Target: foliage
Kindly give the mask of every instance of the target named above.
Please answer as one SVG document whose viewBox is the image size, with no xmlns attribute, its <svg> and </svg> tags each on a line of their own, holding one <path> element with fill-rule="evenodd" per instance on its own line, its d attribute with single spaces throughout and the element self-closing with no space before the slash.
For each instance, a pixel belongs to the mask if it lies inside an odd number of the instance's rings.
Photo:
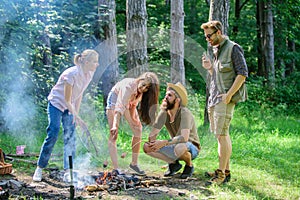
<svg viewBox="0 0 300 200">
<path fill-rule="evenodd" d="M 280 114 L 284 113 L 288 115 L 299 115 L 300 112 L 299 107 L 299 103 L 300 96 L 298 91 L 300 91 L 299 84 L 300 86 L 299 77 L 299 73 L 295 73 L 288 78 L 281 80 L 278 77 L 276 86 L 273 90 L 269 90 L 264 87 L 265 79 L 260 77 L 252 77 L 247 81 L 248 93 L 249 98 L 244 104 L 246 110 L 252 110 L 253 107 L 259 106 L 262 113 L 269 111 Z"/>
<path fill-rule="evenodd" d="M 272 90 L 268 89 L 264 77 L 256 76 L 259 66 L 257 54 L 256 1 L 245 1 L 239 20 L 234 17 L 234 2 L 232 0 L 229 21 L 229 37 L 243 47 L 249 70 L 249 77 L 247 81 L 249 100 L 237 105 L 232 125 L 233 155 L 232 159 L 234 175 L 239 178 L 224 187 L 214 187 L 210 189 L 220 199 L 299 199 L 299 174 L 298 170 L 299 162 L 299 143 L 300 83 L 299 64 L 300 56 L 298 51 L 291 51 L 287 46 L 287 41 L 293 41 L 295 49 L 299 49 L 300 13 L 300 1 L 285 0 L 281 1 L 276 0 L 273 5 L 274 23 L 276 79 L 276 87 Z M 99 10 L 107 8 L 98 6 L 98 1 L 63 0 L 59 1 L 19 0 L 3 0 L 0 5 L 0 113 L 0 145 L 6 152 L 13 153 L 16 145 L 28 144 L 25 151 L 38 152 L 45 136 L 45 129 L 47 125 L 47 95 L 57 80 L 60 73 L 72 64 L 73 55 L 87 48 L 95 48 L 99 43 L 104 30 L 100 27 L 107 22 L 97 20 L 100 14 Z M 170 8 L 169 1 L 153 0 L 147 2 L 149 40 L 148 53 L 151 70 L 157 73 L 161 81 L 160 100 L 164 95 L 165 86 L 169 79 L 170 54 L 168 50 L 168 30 L 170 26 Z M 87 120 L 93 138 L 101 147 L 102 155 L 108 156 L 105 144 L 108 133 L 101 93 L 97 92 L 98 88 L 92 85 L 87 92 L 82 105 L 82 117 Z M 195 41 L 204 50 L 207 45 L 199 26 L 208 19 L 209 5 L 204 1 L 184 1 L 185 15 L 185 36 Z M 191 98 L 191 108 L 199 124 L 204 119 L 202 115 L 205 101 L 205 79 L 197 72 L 201 64 L 191 64 L 186 58 L 185 63 L 186 78 Z M 200 158 L 195 161 L 197 178 L 205 179 L 202 172 L 216 168 L 217 159 L 215 138 L 208 134 L 208 127 L 199 125 L 202 148 Z M 126 28 L 126 1 L 116 0 L 116 21 L 118 38 L 123 45 Z M 118 146 L 121 151 L 130 152 L 130 130 L 125 125 L 120 131 Z M 192 43 L 186 42 L 185 54 L 188 59 L 191 51 L 196 51 L 198 47 Z M 120 67 L 123 74 L 126 74 L 126 54 L 121 54 L 119 58 Z M 154 163 L 153 170 L 157 170 L 157 161 L 151 161 L 146 155 L 141 155 L 146 167 Z M 61 137 L 55 147 L 54 153 L 61 151 L 63 144 Z M 86 149 L 83 144 L 77 151 L 87 153 L 96 153 L 91 149 Z M 168 133 L 164 129 L 158 138 L 163 139 L 168 137 Z M 285 67 L 294 63 L 293 71 L 286 73 Z M 144 127 L 143 142 L 147 140 L 148 127 Z M 231 28 L 235 24 L 239 28 L 236 35 Z M 103 157 L 95 159 L 98 164 L 103 161 Z M 200 62 L 200 57 L 191 58 Z M 12 122 L 6 117 L 10 113 Z M 80 145 L 88 142 L 79 140 Z M 13 127 L 5 127 L 10 123 Z M 83 133 L 78 130 L 79 137 Z M 128 164 L 124 158 L 124 166 Z M 198 191 L 192 191 L 201 196 Z"/>
<path fill-rule="evenodd" d="M 96 47 L 103 32 L 99 23 L 97 19 L 100 13 L 97 9 L 98 1 L 72 1 L 71 5 L 68 0 L 43 2 L 34 0 L 20 1 L 5 1 L 0 5 L 1 15 L 1 40 L 0 45 L 1 51 L 0 56 L 2 72 L 0 76 L 2 85 L 0 92 L 0 105 L 4 103 L 9 89 L 6 85 L 17 75 L 9 71 L 8 63 L 19 67 L 15 69 L 20 76 L 26 76 L 32 83 L 27 92 L 35 94 L 35 103 L 45 108 L 46 97 L 62 70 L 72 65 L 72 58 L 75 53 L 87 48 Z M 299 2 L 290 3 L 286 0 L 286 3 L 274 4 L 274 17 L 275 53 L 277 75 L 283 74 L 281 65 L 290 63 L 293 59 L 296 64 L 296 71 L 299 71 L 299 52 L 287 50 L 283 39 L 287 38 L 294 41 L 297 47 L 299 42 L 296 36 L 299 31 L 299 22 L 294 18 L 299 12 Z M 234 1 L 232 3 L 229 21 L 229 27 L 238 26 L 239 34 L 233 34 L 231 28 L 229 32 L 231 39 L 239 43 L 244 48 L 250 74 L 255 75 L 258 67 L 257 60 L 257 44 L 255 10 L 255 2 L 247 1 L 242 10 L 240 19 L 234 19 Z M 207 43 L 202 37 L 201 23 L 206 21 L 208 17 L 209 5 L 204 1 L 193 1 L 185 1 L 185 34 L 196 41 L 200 46 L 205 47 Z M 168 30 L 170 26 L 170 5 L 168 1 L 155 1 L 147 1 L 148 27 L 154 30 Z M 156 33 L 151 40 L 151 45 L 157 48 L 148 48 L 150 63 L 168 66 L 170 56 L 168 50 L 159 48 L 159 42 L 166 40 Z M 186 78 L 195 90 L 204 95 L 204 79 L 196 73 L 195 68 L 191 63 L 185 61 L 186 73 Z M 117 32 L 124 35 L 126 28 L 126 2 L 117 0 L 116 5 L 116 18 Z M 126 70 L 125 55 L 120 55 L 120 67 Z M 49 66 L 45 62 L 45 56 L 50 54 L 52 61 Z M 284 78 L 278 77 L 277 83 L 286 82 L 289 77 Z M 45 45 L 45 37 L 49 39 L 50 46 Z M 281 91 L 289 91 L 282 87 Z M 185 48 L 190 49 L 191 45 Z M 16 61 L 11 64 L 11 60 Z"/>
</svg>

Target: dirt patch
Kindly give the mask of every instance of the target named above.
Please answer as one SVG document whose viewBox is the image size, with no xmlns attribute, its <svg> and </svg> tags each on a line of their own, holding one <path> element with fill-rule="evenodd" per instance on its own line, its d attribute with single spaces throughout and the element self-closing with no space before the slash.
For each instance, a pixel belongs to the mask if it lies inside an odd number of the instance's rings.
<svg viewBox="0 0 300 200">
<path fill-rule="evenodd" d="M 110 191 L 106 190 L 102 191 L 95 191 L 89 192 L 85 189 L 75 189 L 75 199 L 98 199 L 125 200 L 141 199 L 145 200 L 164 199 L 199 199 L 192 193 L 196 191 L 207 197 L 212 195 L 210 190 L 204 186 L 204 181 L 193 177 L 185 180 L 180 179 L 178 174 L 171 178 L 166 178 L 158 174 L 149 174 L 148 172 L 147 176 L 140 177 L 138 176 L 139 179 L 144 181 L 150 180 L 149 185 L 141 184 L 135 187 L 119 189 Z M 5 199 L 5 195 L 9 196 L 9 199 L 30 199 L 34 197 L 44 199 L 69 199 L 70 195 L 70 184 L 63 181 L 53 175 L 53 170 L 48 170 L 43 173 L 43 178 L 41 182 L 32 182 L 32 176 L 25 173 L 14 170 L 11 175 L 0 176 L 0 183 L 2 183 L 2 191 L 0 188 L 0 199 Z M 10 183 L 3 184 L 8 181 Z"/>
</svg>

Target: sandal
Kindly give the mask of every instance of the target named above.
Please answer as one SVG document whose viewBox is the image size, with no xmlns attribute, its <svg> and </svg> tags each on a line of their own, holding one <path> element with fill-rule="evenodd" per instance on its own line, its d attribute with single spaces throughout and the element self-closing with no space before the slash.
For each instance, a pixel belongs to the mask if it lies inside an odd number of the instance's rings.
<svg viewBox="0 0 300 200">
<path fill-rule="evenodd" d="M 136 172 L 141 175 L 144 175 L 146 173 L 137 166 L 139 165 L 134 165 L 130 164 L 129 167 Z"/>
</svg>

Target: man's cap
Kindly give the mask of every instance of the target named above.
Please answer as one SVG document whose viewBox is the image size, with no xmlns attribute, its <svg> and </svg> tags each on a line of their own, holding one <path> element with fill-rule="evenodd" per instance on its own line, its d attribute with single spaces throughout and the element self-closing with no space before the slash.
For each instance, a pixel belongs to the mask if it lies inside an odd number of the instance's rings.
<svg viewBox="0 0 300 200">
<path fill-rule="evenodd" d="M 186 106 L 188 103 L 188 97 L 187 92 L 184 86 L 179 82 L 175 83 L 177 84 L 167 83 L 168 88 L 170 88 L 174 90 L 179 96 L 181 100 L 181 104 L 184 106 Z"/>
</svg>

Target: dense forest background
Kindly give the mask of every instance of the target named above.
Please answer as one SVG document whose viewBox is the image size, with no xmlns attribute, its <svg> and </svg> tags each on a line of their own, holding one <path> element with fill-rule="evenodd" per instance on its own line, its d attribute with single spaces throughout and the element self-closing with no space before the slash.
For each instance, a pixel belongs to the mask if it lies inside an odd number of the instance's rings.
<svg viewBox="0 0 300 200">
<path fill-rule="evenodd" d="M 31 0 L 0 0 L 0 113 L 0 131 L 29 132 L 34 127 L 44 128 L 46 117 L 46 98 L 50 90 L 57 80 L 61 72 L 72 65 L 73 56 L 87 48 L 100 48 L 106 31 L 104 24 L 110 23 L 104 18 L 110 10 L 107 6 L 101 5 L 101 1 L 93 0 L 87 1 L 71 0 L 49 1 Z M 289 0 L 271 2 L 273 15 L 274 57 L 274 71 L 275 77 L 274 84 L 270 87 L 268 78 L 261 68 L 261 51 L 258 47 L 260 42 L 258 33 L 257 16 L 257 1 L 230 1 L 230 7 L 228 23 L 228 36 L 243 47 L 249 70 L 249 76 L 247 80 L 249 99 L 244 105 L 246 109 L 253 107 L 270 108 L 275 112 L 299 116 L 300 106 L 300 78 L 299 67 L 300 54 L 298 50 L 300 43 L 298 36 L 300 32 L 300 2 Z M 210 5 L 208 1 L 189 0 L 184 2 L 184 12 L 185 58 L 184 63 L 186 81 L 194 94 L 205 100 L 205 75 L 201 70 L 201 54 L 192 53 L 205 51 L 207 44 L 200 26 L 204 22 L 208 21 Z M 149 70 L 157 72 L 163 83 L 170 80 L 168 73 L 162 73 L 162 69 L 168 71 L 170 64 L 169 40 L 170 18 L 170 1 L 152 0 L 146 1 L 148 36 L 148 56 Z M 126 56 L 126 1 L 116 0 L 115 21 L 118 45 L 118 76 L 116 80 L 125 76 L 128 71 Z M 94 80 L 89 89 L 100 108 L 103 102 L 102 89 L 106 82 L 100 77 L 106 73 L 103 71 L 96 73 Z"/>
</svg>

